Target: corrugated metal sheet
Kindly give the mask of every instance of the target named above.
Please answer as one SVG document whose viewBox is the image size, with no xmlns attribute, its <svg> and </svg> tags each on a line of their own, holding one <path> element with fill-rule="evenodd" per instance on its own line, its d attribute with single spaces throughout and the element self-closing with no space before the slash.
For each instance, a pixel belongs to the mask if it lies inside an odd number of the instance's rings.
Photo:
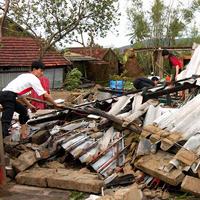
<svg viewBox="0 0 200 200">
<path fill-rule="evenodd" d="M 64 69 L 62 68 L 54 68 L 50 69 L 47 69 L 44 71 L 44 75 L 48 77 L 50 81 L 50 88 L 52 89 L 61 88 L 63 85 Z M 27 67 L 26 70 L 23 68 L 16 68 L 16 71 L 14 72 L 9 71 L 3 72 L 0 73 L 0 90 L 2 90 L 8 83 L 14 79 L 19 75 L 22 74 L 22 70 L 23 71 L 27 71 Z"/>
<path fill-rule="evenodd" d="M 46 77 L 47 76 L 49 78 L 50 82 L 50 88 L 52 89 L 61 88 L 63 85 L 64 69 L 62 68 L 53 68 L 51 69 L 46 69 L 44 73 Z"/>
<path fill-rule="evenodd" d="M 19 75 L 21 74 L 21 72 L 17 72 L 13 73 L 9 72 L 7 73 L 0 73 L 0 89 L 2 90 L 10 81 L 14 79 Z"/>
<path fill-rule="evenodd" d="M 22 72 L 20 73 L 25 72 L 32 70 L 31 69 L 31 67 L 5 67 L 1 68 L 0 66 L 0 73 L 6 73 L 13 72 L 11 73 L 16 72 Z"/>
</svg>

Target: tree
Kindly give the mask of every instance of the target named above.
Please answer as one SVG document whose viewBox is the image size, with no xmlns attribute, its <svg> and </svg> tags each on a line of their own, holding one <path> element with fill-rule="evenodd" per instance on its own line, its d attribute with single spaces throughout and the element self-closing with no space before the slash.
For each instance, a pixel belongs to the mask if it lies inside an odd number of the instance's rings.
<svg viewBox="0 0 200 200">
<path fill-rule="evenodd" d="M 197 27 L 195 23 L 194 16 L 194 11 L 198 4 L 200 6 L 200 0 L 191 0 L 190 4 L 186 5 L 184 1 L 175 0 L 169 1 L 158 0 L 154 0 L 150 6 L 149 11 L 145 10 L 143 0 L 132 0 L 131 3 L 132 3 L 127 12 L 130 22 L 130 36 L 133 44 L 135 48 L 147 47 L 151 47 L 155 48 L 155 52 L 141 52 L 137 54 L 137 58 L 139 65 L 144 67 L 145 72 L 149 73 L 153 71 L 153 72 L 162 76 L 164 71 L 162 67 L 161 51 L 157 51 L 158 47 L 179 45 L 181 46 L 190 44 L 194 41 L 198 41 L 199 35 Z"/>
<path fill-rule="evenodd" d="M 130 22 L 130 27 L 131 33 L 129 34 L 134 42 L 142 42 L 147 47 L 151 46 L 152 47 L 166 46 L 174 45 L 176 38 L 183 36 L 187 34 L 190 27 L 191 20 L 193 19 L 193 15 L 190 6 L 186 7 L 179 1 L 177 1 L 177 5 L 175 7 L 172 3 L 169 5 L 165 5 L 163 0 L 154 0 L 151 6 L 150 11 L 146 11 L 143 7 L 143 0 L 132 0 L 132 5 L 127 11 Z M 171 3 L 175 1 L 170 1 Z"/>
<path fill-rule="evenodd" d="M 105 37 L 107 33 L 113 26 L 117 24 L 118 20 L 118 0 L 47 0 L 43 1 L 37 0 L 13 0 L 11 4 L 10 9 L 9 15 L 16 22 L 20 24 L 27 30 L 31 32 L 36 38 L 40 38 L 43 42 L 42 45 L 41 56 L 43 56 L 47 50 L 59 42 L 62 43 L 63 41 L 69 43 L 69 41 L 76 41 L 84 45 L 84 41 L 80 42 L 78 41 L 80 34 L 83 39 L 83 34 L 93 33 L 93 37 L 99 35 L 97 36 Z"/>
<path fill-rule="evenodd" d="M 145 18 L 145 14 L 144 12 L 140 12 L 142 11 L 142 7 L 143 5 L 141 1 L 139 0 L 137 0 L 132 2 L 132 7 L 127 10 L 128 18 L 130 22 L 130 28 L 128 28 L 132 31 L 129 35 L 131 38 L 132 44 L 134 40 L 134 42 L 138 42 L 142 40 L 143 40 L 149 36 L 149 29 L 148 24 Z"/>
<path fill-rule="evenodd" d="M 4 6 L 2 7 L 1 8 L 3 12 L 2 18 L 1 16 L 0 18 L 0 41 L 1 41 L 3 34 L 3 26 L 8 12 L 10 3 L 10 0 L 5 0 L 4 2 Z"/>
</svg>

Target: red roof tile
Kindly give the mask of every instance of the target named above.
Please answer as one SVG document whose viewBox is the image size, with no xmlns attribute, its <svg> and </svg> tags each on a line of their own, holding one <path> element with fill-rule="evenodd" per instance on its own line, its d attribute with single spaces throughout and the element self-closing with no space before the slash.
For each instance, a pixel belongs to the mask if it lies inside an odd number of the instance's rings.
<svg viewBox="0 0 200 200">
<path fill-rule="evenodd" d="M 37 60 L 39 57 L 39 46 L 36 41 L 32 38 L 28 38 L 10 37 L 3 37 L 1 42 L 0 43 L 0 67 L 7 66 L 16 67 L 31 66 L 32 61 Z M 65 59 L 60 53 L 51 50 L 47 52 L 43 59 L 43 61 L 46 67 L 50 67 L 61 66 L 71 65 L 70 61 Z"/>
<path fill-rule="evenodd" d="M 107 53 L 109 49 L 105 48 L 101 48 L 91 47 L 93 48 L 87 47 L 75 47 L 73 48 L 69 48 L 70 51 L 76 53 L 82 54 L 82 55 L 94 57 L 98 59 L 103 59 L 106 54 Z"/>
</svg>

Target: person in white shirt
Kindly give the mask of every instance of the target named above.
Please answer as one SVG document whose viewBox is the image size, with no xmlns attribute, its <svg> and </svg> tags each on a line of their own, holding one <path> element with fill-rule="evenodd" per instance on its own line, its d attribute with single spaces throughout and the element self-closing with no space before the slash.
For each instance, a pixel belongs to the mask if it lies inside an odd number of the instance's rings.
<svg viewBox="0 0 200 200">
<path fill-rule="evenodd" d="M 43 95 L 45 99 L 56 107 L 64 107 L 55 103 L 52 97 L 48 92 L 44 90 L 40 82 L 39 77 L 43 76 L 43 71 L 45 67 L 45 65 L 40 61 L 33 61 L 31 67 L 31 72 L 29 73 L 25 73 L 20 75 L 9 83 L 1 92 L 0 90 L 0 104 L 1 104 L 3 108 L 2 119 L 2 127 L 3 137 L 5 137 L 9 135 L 9 130 L 13 115 L 15 111 L 20 114 L 19 115 L 19 121 L 21 125 L 21 138 L 24 139 L 27 137 L 26 127 L 26 123 L 29 119 L 28 113 L 27 112 L 27 108 L 17 100 L 18 98 L 24 102 L 28 108 L 32 110 L 32 112 L 36 112 L 36 108 L 24 97 L 22 96 L 29 92 L 33 89 L 38 95 L 39 96 Z"/>
</svg>

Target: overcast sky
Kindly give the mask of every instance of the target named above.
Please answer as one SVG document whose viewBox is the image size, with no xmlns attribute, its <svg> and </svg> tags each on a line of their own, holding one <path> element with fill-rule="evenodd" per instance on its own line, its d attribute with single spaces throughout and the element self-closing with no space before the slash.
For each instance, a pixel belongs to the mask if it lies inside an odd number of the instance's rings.
<svg viewBox="0 0 200 200">
<path fill-rule="evenodd" d="M 119 47 L 127 45 L 131 44 L 130 43 L 129 37 L 126 35 L 131 31 L 129 30 L 128 29 L 128 21 L 126 11 L 128 3 L 128 0 L 119 0 L 120 4 L 120 10 L 121 14 L 120 23 L 118 27 L 117 26 L 118 32 L 118 34 L 114 32 L 109 33 L 107 37 L 106 38 L 98 39 L 97 43 L 106 47 Z"/>
</svg>

